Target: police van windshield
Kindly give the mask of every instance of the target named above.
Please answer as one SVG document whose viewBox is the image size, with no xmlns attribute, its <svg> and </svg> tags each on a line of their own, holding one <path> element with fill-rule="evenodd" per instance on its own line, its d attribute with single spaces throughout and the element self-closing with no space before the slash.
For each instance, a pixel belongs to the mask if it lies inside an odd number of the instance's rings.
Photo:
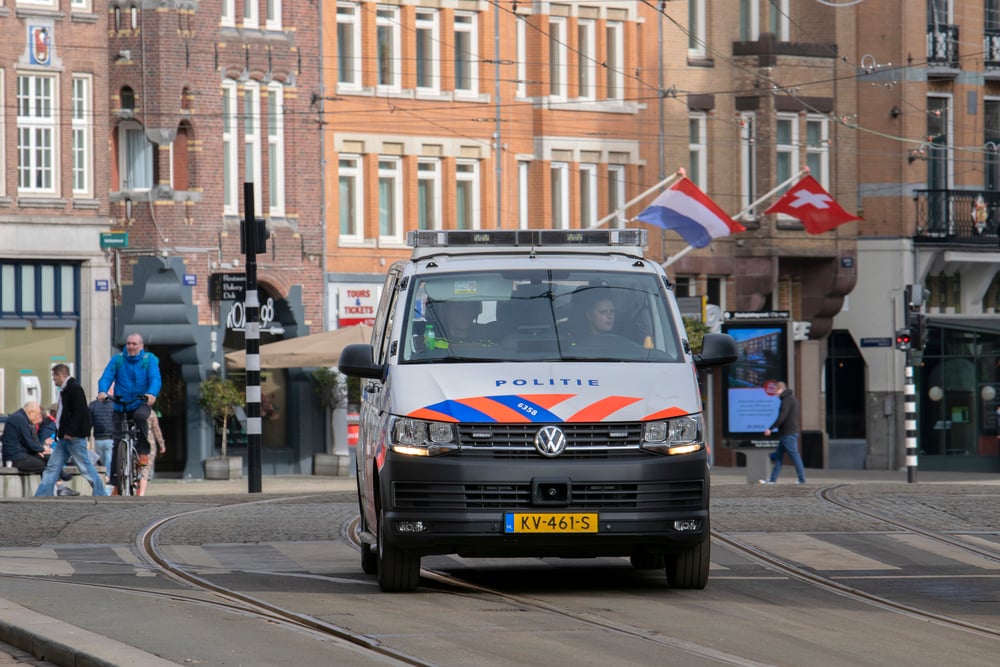
<svg viewBox="0 0 1000 667">
<path fill-rule="evenodd" d="M 415 277 L 406 311 L 400 357 L 400 363 L 480 362 L 497 361 L 608 361 L 675 362 L 683 359 L 680 336 L 668 307 L 663 283 L 657 275 L 578 270 L 527 270 L 521 271 L 453 273 Z"/>
</svg>

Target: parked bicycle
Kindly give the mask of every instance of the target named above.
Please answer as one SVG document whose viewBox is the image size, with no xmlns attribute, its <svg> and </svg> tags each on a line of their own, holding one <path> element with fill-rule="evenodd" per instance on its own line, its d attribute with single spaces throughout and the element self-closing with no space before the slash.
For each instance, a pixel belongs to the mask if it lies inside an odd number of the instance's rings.
<svg viewBox="0 0 1000 667">
<path fill-rule="evenodd" d="M 112 457 L 117 463 L 114 486 L 120 496 L 137 496 L 140 478 L 140 464 L 138 451 L 136 446 L 140 437 L 138 425 L 126 412 L 122 422 L 124 432 L 116 431 L 113 436 L 115 441 L 116 455 Z M 117 403 L 125 405 L 131 402 L 116 396 L 107 397 Z"/>
</svg>

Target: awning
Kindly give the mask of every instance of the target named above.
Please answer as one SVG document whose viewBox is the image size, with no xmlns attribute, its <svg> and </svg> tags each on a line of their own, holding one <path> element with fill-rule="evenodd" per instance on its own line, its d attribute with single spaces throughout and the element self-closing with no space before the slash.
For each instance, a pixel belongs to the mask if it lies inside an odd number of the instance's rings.
<svg viewBox="0 0 1000 667">
<path fill-rule="evenodd" d="M 358 325 L 284 340 L 260 346 L 261 368 L 296 368 L 334 366 L 338 363 L 340 354 L 347 345 L 355 343 L 369 343 L 371 338 L 372 327 L 367 325 Z M 228 368 L 246 368 L 245 351 L 241 350 L 228 353 L 225 356 Z"/>
</svg>

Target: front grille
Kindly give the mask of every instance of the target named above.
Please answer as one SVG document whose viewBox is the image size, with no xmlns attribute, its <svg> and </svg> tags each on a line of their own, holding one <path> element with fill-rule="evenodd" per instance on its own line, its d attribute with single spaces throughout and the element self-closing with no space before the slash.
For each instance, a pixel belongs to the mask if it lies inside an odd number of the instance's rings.
<svg viewBox="0 0 1000 667">
<path fill-rule="evenodd" d="M 642 423 L 568 423 L 558 424 L 567 438 L 566 449 L 558 458 L 587 459 L 627 458 L 647 455 L 641 448 Z M 545 424 L 536 423 L 526 424 L 463 424 L 459 425 L 460 456 L 465 456 L 508 460 L 540 457 L 534 446 L 535 435 Z"/>
<path fill-rule="evenodd" d="M 571 510 L 615 510 L 672 511 L 701 509 L 703 505 L 704 480 L 685 480 L 669 482 L 613 483 L 573 483 L 571 489 L 571 502 L 564 507 Z M 399 509 L 464 510 L 508 510 L 532 507 L 531 483 L 513 483 L 505 484 L 393 482 L 394 506 Z"/>
</svg>

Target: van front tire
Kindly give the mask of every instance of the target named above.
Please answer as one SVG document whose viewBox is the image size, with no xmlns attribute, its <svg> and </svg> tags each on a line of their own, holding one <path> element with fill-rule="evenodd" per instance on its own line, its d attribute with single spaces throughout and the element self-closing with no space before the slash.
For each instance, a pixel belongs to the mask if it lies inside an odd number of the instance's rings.
<svg viewBox="0 0 1000 667">
<path fill-rule="evenodd" d="M 415 590 L 419 582 L 420 556 L 415 556 L 404 550 L 386 545 L 384 537 L 387 526 L 384 514 L 384 510 L 380 509 L 379 513 L 377 533 L 377 572 L 380 589 L 385 592 L 406 592 Z"/>
<path fill-rule="evenodd" d="M 681 552 L 666 555 L 665 571 L 668 584 L 671 588 L 682 589 L 703 589 L 707 584 L 709 574 L 711 545 L 709 539 L 707 538 L 692 548 Z"/>
</svg>

